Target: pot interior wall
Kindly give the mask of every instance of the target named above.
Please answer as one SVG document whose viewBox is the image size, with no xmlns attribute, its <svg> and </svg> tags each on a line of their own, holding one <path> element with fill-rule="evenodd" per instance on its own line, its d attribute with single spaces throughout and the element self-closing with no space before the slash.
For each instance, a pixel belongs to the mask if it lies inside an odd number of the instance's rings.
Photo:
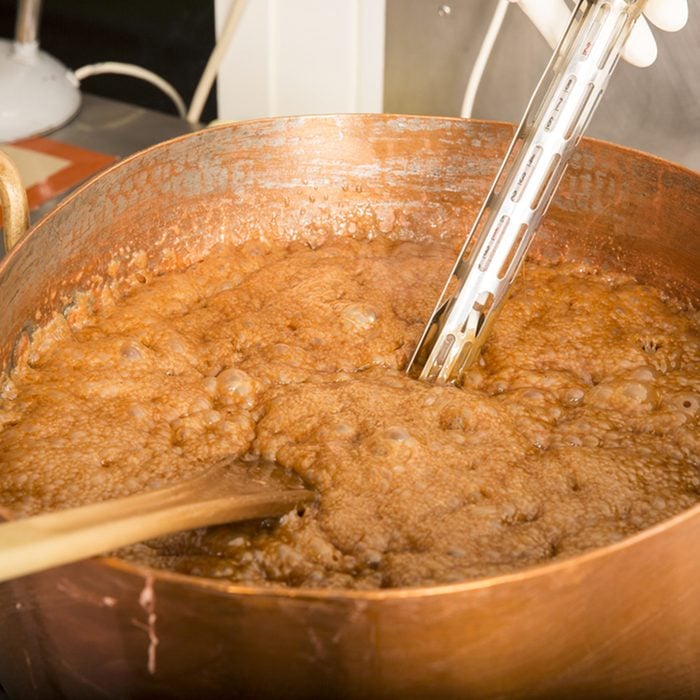
<svg viewBox="0 0 700 700">
<path fill-rule="evenodd" d="M 118 289 L 132 283 L 146 254 L 150 269 L 169 270 L 197 259 L 219 240 L 303 238 L 313 245 L 332 235 L 376 235 L 434 237 L 466 234 L 512 135 L 511 125 L 445 119 L 375 115 L 295 118 L 244 123 L 200 132 L 155 147 L 112 168 L 72 196 L 38 226 L 0 266 L 0 288 L 5 307 L 0 323 L 0 363 L 9 366 L 33 330 L 52 315 L 74 304 L 76 290 L 108 286 Z M 700 218 L 699 179 L 688 171 L 608 144 L 584 141 L 536 238 L 533 253 L 552 258 L 581 259 L 653 279 L 688 298 L 697 298 L 697 249 L 691 229 Z"/>
</svg>

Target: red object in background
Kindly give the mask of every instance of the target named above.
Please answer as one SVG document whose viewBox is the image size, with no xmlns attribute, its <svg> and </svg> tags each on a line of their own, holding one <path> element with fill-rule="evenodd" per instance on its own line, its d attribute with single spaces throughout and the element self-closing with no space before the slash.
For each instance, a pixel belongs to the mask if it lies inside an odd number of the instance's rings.
<svg viewBox="0 0 700 700">
<path fill-rule="evenodd" d="M 27 194 L 30 211 L 36 210 L 43 204 L 63 194 L 106 167 L 116 161 L 116 157 L 88 150 L 42 137 L 37 137 L 14 142 L 10 146 L 51 156 L 68 161 L 67 165 L 28 188 Z"/>
</svg>

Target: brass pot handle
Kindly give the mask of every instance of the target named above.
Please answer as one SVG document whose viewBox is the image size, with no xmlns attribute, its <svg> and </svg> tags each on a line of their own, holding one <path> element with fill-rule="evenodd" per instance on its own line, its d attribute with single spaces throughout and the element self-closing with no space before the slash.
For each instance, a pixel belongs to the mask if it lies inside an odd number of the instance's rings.
<svg viewBox="0 0 700 700">
<path fill-rule="evenodd" d="M 2 212 L 2 222 L 5 252 L 8 253 L 26 232 L 29 226 L 29 210 L 26 191 L 22 183 L 17 166 L 0 150 L 0 204 Z"/>
</svg>

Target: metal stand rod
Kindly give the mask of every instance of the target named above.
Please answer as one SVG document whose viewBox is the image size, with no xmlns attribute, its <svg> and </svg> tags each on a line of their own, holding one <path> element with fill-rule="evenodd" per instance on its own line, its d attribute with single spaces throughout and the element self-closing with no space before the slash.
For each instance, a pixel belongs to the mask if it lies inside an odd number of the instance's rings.
<svg viewBox="0 0 700 700">
<path fill-rule="evenodd" d="M 41 0 L 19 0 L 15 30 L 15 39 L 17 43 L 24 44 L 29 44 L 38 43 L 38 29 L 42 3 Z"/>
</svg>

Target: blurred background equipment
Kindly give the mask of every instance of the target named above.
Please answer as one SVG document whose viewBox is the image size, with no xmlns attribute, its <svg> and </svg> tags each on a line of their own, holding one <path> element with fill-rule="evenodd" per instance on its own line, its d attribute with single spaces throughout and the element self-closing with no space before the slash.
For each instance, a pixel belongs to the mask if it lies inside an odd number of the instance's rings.
<svg viewBox="0 0 700 700">
<path fill-rule="evenodd" d="M 89 0 L 45 0 L 41 21 L 42 47 L 81 77 L 81 91 L 174 115 L 184 111 L 190 121 L 234 120 L 282 114 L 346 112 L 387 112 L 455 116 L 465 112 L 476 118 L 516 121 L 548 58 L 550 48 L 517 5 L 490 0 L 220 0 L 195 4 L 187 0 L 122 0 L 118 3 L 96 3 Z M 695 169 L 700 169 L 700 77 L 697 48 L 700 44 L 700 0 L 689 0 L 689 23 L 678 34 L 655 33 L 660 57 L 652 67 L 641 69 L 624 63 L 588 131 L 590 135 L 650 152 Z M 158 76 L 180 96 L 182 106 L 156 86 L 129 76 L 97 74 L 104 62 L 128 63 Z M 18 0 L 0 0 L 0 36 L 14 37 Z"/>
<path fill-rule="evenodd" d="M 678 33 L 654 32 L 659 56 L 651 67 L 640 68 L 621 62 L 604 100 L 587 130 L 587 135 L 646 151 L 700 171 L 700 0 L 689 0 L 689 23 Z M 459 115 L 468 79 L 497 4 L 497 0 L 453 0 L 446 4 L 432 0 L 387 0 L 383 111 L 430 115 Z M 517 122 L 536 82 L 551 53 L 550 47 L 520 9 L 511 4 L 496 38 L 474 100 L 472 114 L 474 118 Z"/>
<path fill-rule="evenodd" d="M 57 128 L 71 119 L 79 109 L 80 97 L 77 80 L 65 66 L 49 54 L 39 49 L 38 32 L 41 9 L 41 0 L 19 0 L 17 7 L 14 40 L 0 38 L 0 141 L 10 141 L 48 132 Z"/>
</svg>

